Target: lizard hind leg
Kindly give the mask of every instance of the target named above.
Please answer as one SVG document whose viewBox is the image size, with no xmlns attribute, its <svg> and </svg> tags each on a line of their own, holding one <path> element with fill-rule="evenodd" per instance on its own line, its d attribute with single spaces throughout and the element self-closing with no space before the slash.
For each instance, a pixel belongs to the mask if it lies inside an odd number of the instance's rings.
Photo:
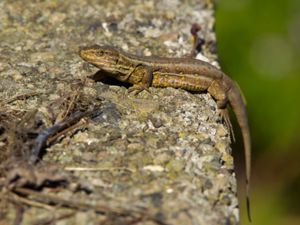
<svg viewBox="0 0 300 225">
<path fill-rule="evenodd" d="M 219 112 L 222 118 L 225 123 L 226 127 L 228 128 L 231 135 L 233 141 L 235 142 L 235 138 L 232 125 L 230 119 L 228 111 L 226 105 L 227 107 L 228 99 L 228 95 L 226 89 L 220 80 L 216 80 L 211 83 L 207 90 L 209 90 L 208 91 L 216 101 L 218 109 Z"/>
<path fill-rule="evenodd" d="M 228 111 L 228 109 L 226 108 L 222 109 L 219 109 L 220 114 L 222 118 L 225 123 L 226 127 L 228 128 L 231 135 L 231 137 L 234 142 L 236 141 L 233 129 L 232 123 L 231 123 Z"/>
</svg>

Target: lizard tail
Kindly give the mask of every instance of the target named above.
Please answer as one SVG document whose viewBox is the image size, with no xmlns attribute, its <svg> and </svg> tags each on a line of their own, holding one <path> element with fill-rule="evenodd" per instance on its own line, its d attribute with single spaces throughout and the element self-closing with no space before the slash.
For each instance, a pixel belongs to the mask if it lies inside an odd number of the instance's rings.
<svg viewBox="0 0 300 225">
<path fill-rule="evenodd" d="M 247 212 L 249 221 L 251 222 L 250 205 L 250 186 L 251 164 L 251 142 L 250 133 L 245 105 L 239 89 L 232 81 L 232 85 L 231 88 L 228 93 L 228 96 L 230 104 L 233 110 L 242 133 L 244 146 L 245 155 L 246 173 L 246 194 Z"/>
</svg>

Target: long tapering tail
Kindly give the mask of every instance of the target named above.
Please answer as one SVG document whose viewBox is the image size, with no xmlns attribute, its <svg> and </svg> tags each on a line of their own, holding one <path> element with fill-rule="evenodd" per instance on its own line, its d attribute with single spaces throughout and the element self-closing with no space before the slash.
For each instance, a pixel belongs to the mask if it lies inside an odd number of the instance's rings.
<svg viewBox="0 0 300 225">
<path fill-rule="evenodd" d="M 244 146 L 245 155 L 246 173 L 246 192 L 247 198 L 246 196 L 248 218 L 251 223 L 250 204 L 250 187 L 251 165 L 251 143 L 250 132 L 249 128 L 247 115 L 245 105 L 239 89 L 232 81 L 232 86 L 228 93 L 228 96 L 230 104 L 236 116 L 237 121 L 240 127 L 242 133 Z"/>
</svg>

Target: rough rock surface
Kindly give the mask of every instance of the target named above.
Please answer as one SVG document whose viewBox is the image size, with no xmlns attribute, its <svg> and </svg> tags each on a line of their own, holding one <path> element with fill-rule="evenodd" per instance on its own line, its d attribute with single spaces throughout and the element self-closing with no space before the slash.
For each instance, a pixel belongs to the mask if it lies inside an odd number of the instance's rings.
<svg viewBox="0 0 300 225">
<path fill-rule="evenodd" d="M 47 125 L 52 123 L 46 120 L 49 107 L 53 101 L 60 100 L 62 92 L 71 92 L 78 83 L 83 82 L 82 92 L 92 101 L 101 102 L 102 114 L 88 123 L 84 129 L 66 137 L 47 148 L 42 161 L 60 165 L 89 188 L 91 193 L 57 190 L 57 195 L 71 199 L 88 201 L 92 204 L 104 203 L 109 206 L 117 206 L 126 209 L 146 209 L 156 220 L 144 218 L 129 224 L 177 224 L 238 224 L 238 204 L 236 194 L 236 184 L 231 153 L 229 133 L 218 114 L 215 102 L 208 93 L 196 94 L 170 88 L 162 89 L 150 88 L 151 93 L 143 92 L 137 95 L 128 94 L 125 86 L 111 85 L 93 81 L 85 78 L 96 73 L 97 69 L 83 62 L 78 55 L 78 47 L 91 44 L 111 44 L 136 54 L 181 57 L 189 54 L 192 44 L 192 39 L 189 31 L 192 23 L 199 23 L 203 27 L 199 34 L 205 41 L 202 50 L 202 58 L 216 65 L 214 26 L 213 11 L 207 1 L 153 0 L 149 1 L 129 0 L 45 1 L 15 1 L 4 0 L 0 2 L 0 99 L 5 100 L 17 95 L 33 92 L 39 93 L 32 97 L 15 101 L 4 106 L 13 110 L 26 111 L 37 109 Z M 59 224 L 127 224 L 118 218 L 109 218 L 94 211 L 79 211 L 71 216 L 59 220 Z M 57 217 L 73 210 L 49 206 L 34 207 L 26 207 L 22 224 L 33 224 L 40 220 Z M 15 219 L 14 207 L 10 204 L 1 222 L 9 224 Z"/>
</svg>

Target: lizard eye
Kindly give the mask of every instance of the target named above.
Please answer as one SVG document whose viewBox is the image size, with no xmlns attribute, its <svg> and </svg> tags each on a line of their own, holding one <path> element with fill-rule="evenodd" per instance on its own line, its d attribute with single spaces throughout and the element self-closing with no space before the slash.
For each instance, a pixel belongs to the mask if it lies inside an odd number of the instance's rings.
<svg viewBox="0 0 300 225">
<path fill-rule="evenodd" d="M 102 53 L 104 52 L 101 51 L 97 52 L 98 57 L 99 56 L 102 56 L 104 54 Z"/>
</svg>

